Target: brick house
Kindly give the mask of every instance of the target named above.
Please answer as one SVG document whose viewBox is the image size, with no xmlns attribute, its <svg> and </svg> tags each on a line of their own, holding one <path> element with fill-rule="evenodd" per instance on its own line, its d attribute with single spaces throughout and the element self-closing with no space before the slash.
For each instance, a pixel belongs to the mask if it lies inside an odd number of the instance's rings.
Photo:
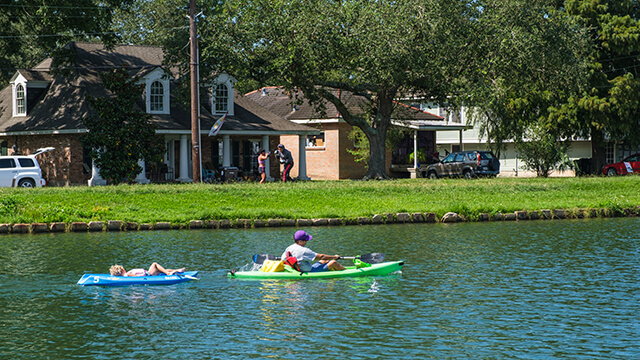
<svg viewBox="0 0 640 360">
<path fill-rule="evenodd" d="M 294 104 L 294 100 L 303 98 L 303 93 L 290 94 L 279 87 L 266 87 L 246 94 L 245 96 L 276 114 L 298 124 L 314 127 L 319 133 L 307 135 L 306 140 L 293 136 L 282 136 L 281 141 L 287 148 L 291 147 L 294 160 L 300 156 L 300 149 L 304 149 L 307 165 L 306 174 L 313 179 L 333 180 L 362 178 L 366 172 L 364 165 L 355 162 L 354 157 L 346 149 L 353 149 L 355 145 L 348 135 L 354 128 L 343 120 L 335 106 L 329 102 L 324 103 L 324 115 L 317 111 L 306 100 L 299 104 Z M 435 140 L 437 131 L 452 131 L 461 132 L 470 126 L 448 122 L 444 117 L 398 102 L 391 122 L 396 126 L 412 129 L 413 136 L 407 135 L 396 147 L 387 153 L 387 174 L 396 177 L 416 176 L 415 164 L 408 163 L 408 154 L 412 153 L 415 146 L 427 154 L 438 155 Z M 365 101 L 363 97 L 348 92 L 335 90 L 335 96 L 344 99 L 349 108 L 357 113 Z M 296 176 L 298 170 L 295 166 L 292 171 L 292 176 Z"/>
<path fill-rule="evenodd" d="M 69 62 L 63 67 L 64 73 L 53 72 L 52 59 L 46 59 L 34 68 L 17 70 L 7 87 L 0 91 L 0 154 L 4 155 L 16 153 L 29 154 L 42 147 L 55 147 L 54 151 L 39 156 L 44 177 L 50 185 L 104 184 L 81 141 L 81 135 L 87 131 L 80 120 L 91 112 L 87 99 L 87 95 L 104 96 L 109 94 L 101 83 L 99 72 L 125 66 L 132 76 L 137 76 L 145 85 L 144 95 L 136 102 L 139 109 L 152 115 L 152 121 L 158 125 L 157 136 L 163 137 L 167 150 L 163 163 L 150 168 L 141 163 L 145 169 L 136 180 L 143 183 L 154 181 L 192 181 L 191 148 L 191 121 L 189 108 L 179 101 L 175 85 L 178 80 L 175 69 L 163 65 L 163 51 L 160 47 L 121 45 L 108 50 L 101 44 L 73 42 L 66 46 L 71 54 Z M 216 171 L 237 168 L 238 177 L 250 178 L 256 175 L 256 156 L 258 148 L 274 149 L 282 136 L 305 139 L 318 131 L 313 128 L 287 120 L 246 97 L 234 93 L 234 78 L 221 73 L 214 82 L 201 87 L 200 140 L 203 167 Z M 208 133 L 215 122 L 226 113 L 226 121 L 217 135 L 209 138 Z M 270 160 L 267 176 L 279 172 L 279 164 Z M 304 172 L 304 157 L 297 161 L 297 166 Z"/>
</svg>

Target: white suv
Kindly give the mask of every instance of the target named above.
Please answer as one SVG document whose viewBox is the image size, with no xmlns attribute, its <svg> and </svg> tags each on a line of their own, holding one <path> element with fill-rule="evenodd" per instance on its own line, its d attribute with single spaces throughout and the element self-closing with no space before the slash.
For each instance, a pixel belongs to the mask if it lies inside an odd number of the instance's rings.
<svg viewBox="0 0 640 360">
<path fill-rule="evenodd" d="M 39 164 L 35 156 L 42 153 L 53 150 L 53 148 L 44 148 L 42 149 L 38 149 L 34 154 L 30 155 L 0 156 L 0 187 L 40 187 L 46 185 L 46 180 L 43 179 Z"/>
</svg>

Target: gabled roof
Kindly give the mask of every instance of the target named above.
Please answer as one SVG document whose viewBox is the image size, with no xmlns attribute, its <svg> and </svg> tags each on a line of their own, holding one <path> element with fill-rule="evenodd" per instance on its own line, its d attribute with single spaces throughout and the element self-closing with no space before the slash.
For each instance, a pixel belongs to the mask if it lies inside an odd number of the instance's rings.
<svg viewBox="0 0 640 360">
<path fill-rule="evenodd" d="M 245 96 L 275 113 L 289 120 L 296 121 L 308 120 L 337 119 L 341 117 L 339 112 L 333 104 L 327 101 L 323 103 L 325 107 L 325 113 L 324 115 L 318 111 L 304 98 L 304 94 L 300 91 L 292 94 L 288 92 L 281 87 L 267 87 L 247 93 Z M 396 102 L 396 110 L 393 115 L 394 119 L 401 120 L 416 120 L 443 121 L 444 118 L 425 111 Z M 362 108 L 366 101 L 365 97 L 346 91 L 337 90 L 333 90 L 334 95 L 342 99 L 351 112 L 357 114 L 362 112 Z M 295 111 L 293 104 L 297 99 L 304 99 L 301 104 L 295 106 Z"/>
<path fill-rule="evenodd" d="M 41 134 L 67 132 L 72 133 L 87 131 L 80 119 L 88 116 L 91 111 L 87 98 L 89 94 L 95 97 L 107 96 L 109 93 L 105 88 L 99 76 L 101 72 L 126 65 L 132 75 L 144 75 L 162 66 L 171 78 L 176 74 L 171 68 L 163 65 L 164 54 L 160 47 L 148 46 L 120 45 L 108 50 L 103 44 L 72 42 L 67 46 L 73 55 L 69 66 L 70 74 L 52 76 L 51 59 L 46 59 L 33 69 L 27 70 L 19 70 L 24 77 L 35 81 L 50 80 L 50 86 L 37 100 L 35 104 L 29 104 L 28 116 L 14 117 L 12 109 L 12 93 L 10 85 L 0 91 L 0 134 Z M 262 107 L 252 103 L 250 99 L 236 96 L 235 116 L 228 117 L 221 131 L 235 134 L 264 133 L 278 134 L 308 132 L 312 132 L 316 129 L 292 123 Z M 153 114 L 152 119 L 158 124 L 160 133 L 190 133 L 191 125 L 191 116 L 188 107 L 180 103 L 176 97 L 175 92 L 171 91 L 170 114 L 163 115 Z M 205 105 L 200 108 L 200 124 L 201 132 L 207 132 L 219 117 L 211 114 Z M 137 103 L 139 108 L 144 111 L 146 107 L 142 97 Z"/>
</svg>

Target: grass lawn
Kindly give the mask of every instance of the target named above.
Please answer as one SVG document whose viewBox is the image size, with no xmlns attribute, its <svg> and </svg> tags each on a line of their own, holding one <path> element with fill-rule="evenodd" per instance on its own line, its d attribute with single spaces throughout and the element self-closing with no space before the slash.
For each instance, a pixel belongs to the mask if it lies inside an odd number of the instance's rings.
<svg viewBox="0 0 640 360">
<path fill-rule="evenodd" d="M 640 176 L 617 177 L 553 178 L 546 179 L 530 178 L 502 178 L 469 180 L 459 179 L 444 180 L 410 179 L 387 181 L 321 181 L 259 184 L 255 182 L 212 185 L 206 184 L 130 185 L 95 187 L 40 188 L 34 189 L 0 188 L 0 223 L 15 223 L 93 221 L 121 220 L 142 223 L 165 221 L 175 224 L 187 224 L 192 220 L 241 219 L 261 219 L 284 218 L 288 219 L 341 218 L 346 219 L 385 213 L 412 212 L 435 212 L 438 218 L 450 210 L 474 220 L 482 213 L 509 213 L 520 210 L 565 209 L 605 209 L 612 216 L 632 207 L 636 212 L 640 203 Z"/>
</svg>

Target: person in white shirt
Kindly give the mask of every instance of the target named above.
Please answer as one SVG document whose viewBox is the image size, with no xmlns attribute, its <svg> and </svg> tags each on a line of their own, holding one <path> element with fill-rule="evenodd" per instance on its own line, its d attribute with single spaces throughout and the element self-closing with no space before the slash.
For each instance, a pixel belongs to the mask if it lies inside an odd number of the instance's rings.
<svg viewBox="0 0 640 360">
<path fill-rule="evenodd" d="M 329 255 L 317 253 L 306 247 L 307 242 L 313 238 L 306 231 L 300 230 L 294 234 L 294 244 L 287 247 L 281 257 L 284 262 L 289 255 L 296 258 L 302 272 L 318 272 L 332 270 L 338 271 L 346 268 L 336 261 L 340 259 L 340 255 Z M 313 260 L 318 262 L 312 264 Z"/>
</svg>

